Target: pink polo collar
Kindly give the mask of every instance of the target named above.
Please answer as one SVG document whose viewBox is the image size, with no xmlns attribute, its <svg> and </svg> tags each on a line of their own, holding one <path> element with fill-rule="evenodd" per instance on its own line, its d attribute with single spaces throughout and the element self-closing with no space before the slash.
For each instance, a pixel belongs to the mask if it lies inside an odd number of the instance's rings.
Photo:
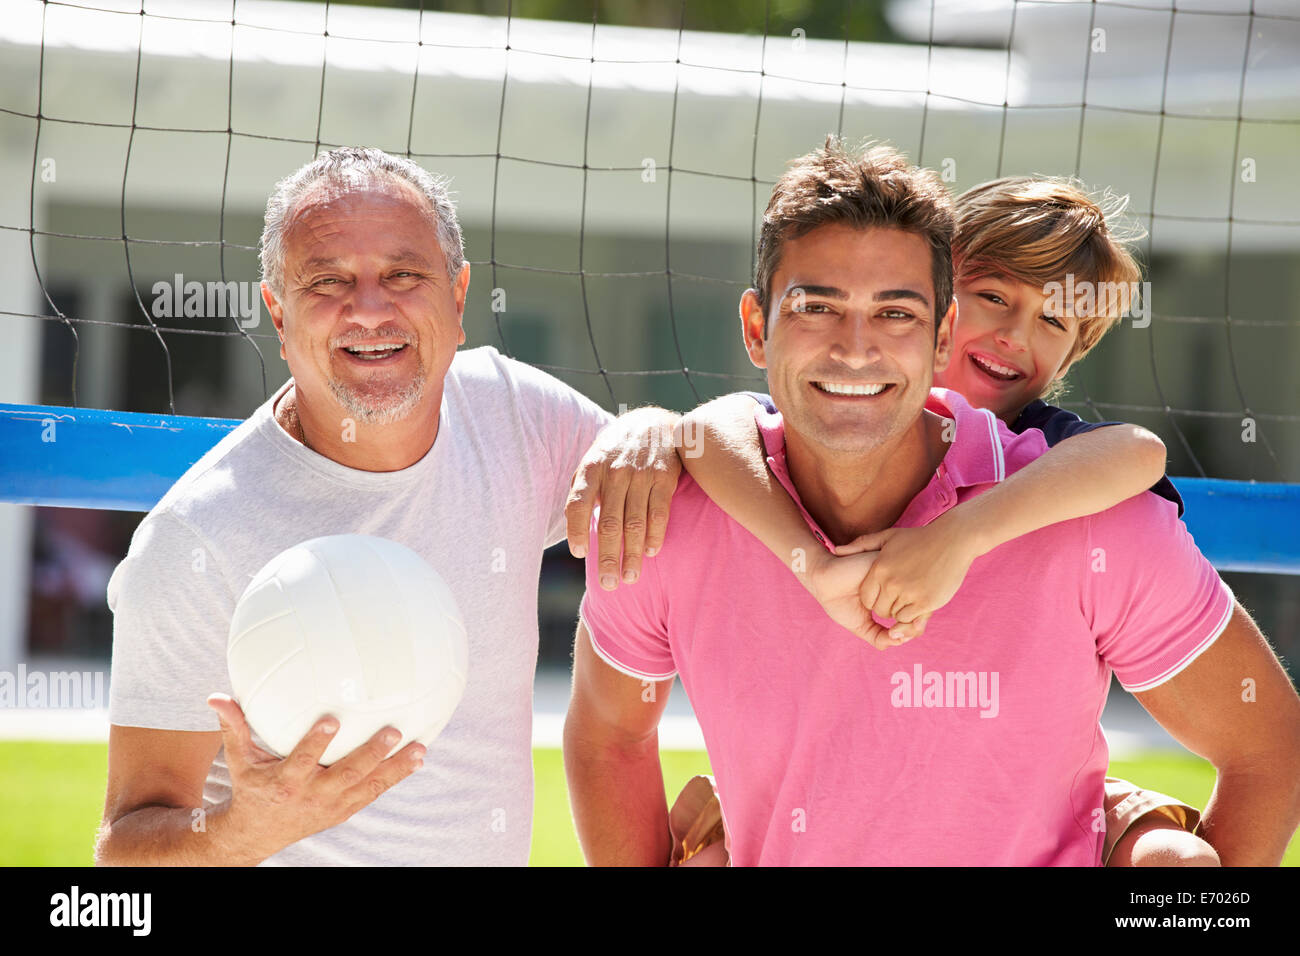
<svg viewBox="0 0 1300 956">
<path fill-rule="evenodd" d="M 972 407 L 959 393 L 949 389 L 932 388 L 925 409 L 955 422 L 952 443 L 931 481 L 909 504 L 897 522 L 897 527 L 914 527 L 929 523 L 957 503 L 957 490 L 1000 481 L 1006 477 L 1002 432 L 1008 440 L 1012 435 L 989 410 Z M 766 461 L 771 471 L 797 505 L 815 536 L 829 551 L 833 544 L 805 507 L 788 471 L 783 417 L 780 412 L 770 413 L 761 405 L 756 408 L 755 418 L 767 455 Z"/>
</svg>

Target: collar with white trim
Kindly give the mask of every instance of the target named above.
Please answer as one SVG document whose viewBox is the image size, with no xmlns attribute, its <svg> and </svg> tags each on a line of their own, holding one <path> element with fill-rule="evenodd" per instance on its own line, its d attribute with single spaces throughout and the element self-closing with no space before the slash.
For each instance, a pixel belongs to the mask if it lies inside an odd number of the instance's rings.
<svg viewBox="0 0 1300 956">
<path fill-rule="evenodd" d="M 1003 441 L 1016 437 L 989 411 L 972 407 L 959 393 L 948 389 L 932 388 L 924 408 L 954 423 L 944 436 L 951 437 L 951 444 L 935 474 L 925 488 L 913 498 L 896 523 L 896 528 L 926 525 L 958 502 L 957 490 L 1001 481 L 1006 477 Z M 794 501 L 817 539 L 830 551 L 834 544 L 806 509 L 789 473 L 787 462 L 783 418 L 779 411 L 771 413 L 760 405 L 755 409 L 755 418 L 767 456 L 766 460 L 770 470 Z"/>
</svg>

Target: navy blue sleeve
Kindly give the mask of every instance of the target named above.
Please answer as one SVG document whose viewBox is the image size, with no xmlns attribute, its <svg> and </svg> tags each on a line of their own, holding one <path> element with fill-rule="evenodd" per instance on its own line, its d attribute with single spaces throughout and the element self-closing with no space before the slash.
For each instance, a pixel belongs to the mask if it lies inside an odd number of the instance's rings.
<svg viewBox="0 0 1300 956">
<path fill-rule="evenodd" d="M 1019 434 L 1030 428 L 1036 428 L 1042 431 L 1049 448 L 1070 437 L 1099 428 L 1123 423 L 1113 421 L 1103 422 L 1086 422 L 1074 413 L 1048 404 L 1040 400 L 1036 400 L 1025 407 L 1010 427 L 1013 432 Z M 1179 518 L 1184 514 L 1184 501 L 1166 474 L 1149 491 L 1177 504 Z"/>
<path fill-rule="evenodd" d="M 760 404 L 763 405 L 769 414 L 775 414 L 777 410 L 770 396 L 764 393 L 760 393 L 751 391 L 746 391 L 741 393 L 747 395 Z"/>
</svg>

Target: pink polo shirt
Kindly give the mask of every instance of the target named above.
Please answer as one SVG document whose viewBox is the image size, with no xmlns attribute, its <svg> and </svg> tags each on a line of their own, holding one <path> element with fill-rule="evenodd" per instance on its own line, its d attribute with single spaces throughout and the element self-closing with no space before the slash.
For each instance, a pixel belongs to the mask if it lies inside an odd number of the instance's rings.
<svg viewBox="0 0 1300 956">
<path fill-rule="evenodd" d="M 1104 839 L 1103 788 L 1109 753 L 1098 722 L 1113 671 L 1128 690 L 1149 690 L 1177 674 L 1217 639 L 1232 612 L 1233 596 L 1197 549 L 1171 503 L 1146 492 L 1098 515 L 1049 526 L 999 547 L 974 562 L 954 600 L 933 615 L 922 638 L 879 652 L 829 620 L 782 563 L 684 476 L 676 492 L 666 541 L 637 584 L 603 592 L 588 558 L 588 587 L 581 612 L 598 654 L 614 668 L 640 679 L 662 680 L 678 672 L 703 730 L 737 865 L 1099 865 Z M 926 407 L 957 422 L 955 439 L 933 478 L 906 508 L 898 526 L 920 526 L 1018 469 L 1047 450 L 1040 431 L 1014 435 L 989 412 L 972 408 L 955 392 L 935 388 Z M 759 410 L 758 419 L 774 474 L 798 502 L 787 472 L 782 417 Z"/>
</svg>

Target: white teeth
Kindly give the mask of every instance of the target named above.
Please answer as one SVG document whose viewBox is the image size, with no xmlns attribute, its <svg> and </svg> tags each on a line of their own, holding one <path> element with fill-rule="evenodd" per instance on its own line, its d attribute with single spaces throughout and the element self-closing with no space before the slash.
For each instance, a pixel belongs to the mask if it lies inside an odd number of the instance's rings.
<svg viewBox="0 0 1300 956">
<path fill-rule="evenodd" d="M 405 343 L 395 344 L 348 346 L 344 349 L 355 357 L 368 361 L 376 361 L 390 357 L 405 347 Z"/>
<path fill-rule="evenodd" d="M 881 393 L 887 386 L 883 384 L 861 385 L 844 385 L 822 382 L 815 383 L 818 388 L 831 394 L 846 395 L 875 395 Z"/>
<path fill-rule="evenodd" d="M 384 352 L 395 351 L 405 346 L 402 344 L 384 344 L 382 345 L 370 345 L 350 346 L 344 347 L 349 351 L 354 353 L 373 352 Z"/>
<path fill-rule="evenodd" d="M 972 360 L 978 365 L 984 369 L 1000 376 L 1009 377 L 1019 377 L 1021 373 L 1016 369 L 1001 365 L 984 359 L 978 356 L 971 355 Z"/>
</svg>

